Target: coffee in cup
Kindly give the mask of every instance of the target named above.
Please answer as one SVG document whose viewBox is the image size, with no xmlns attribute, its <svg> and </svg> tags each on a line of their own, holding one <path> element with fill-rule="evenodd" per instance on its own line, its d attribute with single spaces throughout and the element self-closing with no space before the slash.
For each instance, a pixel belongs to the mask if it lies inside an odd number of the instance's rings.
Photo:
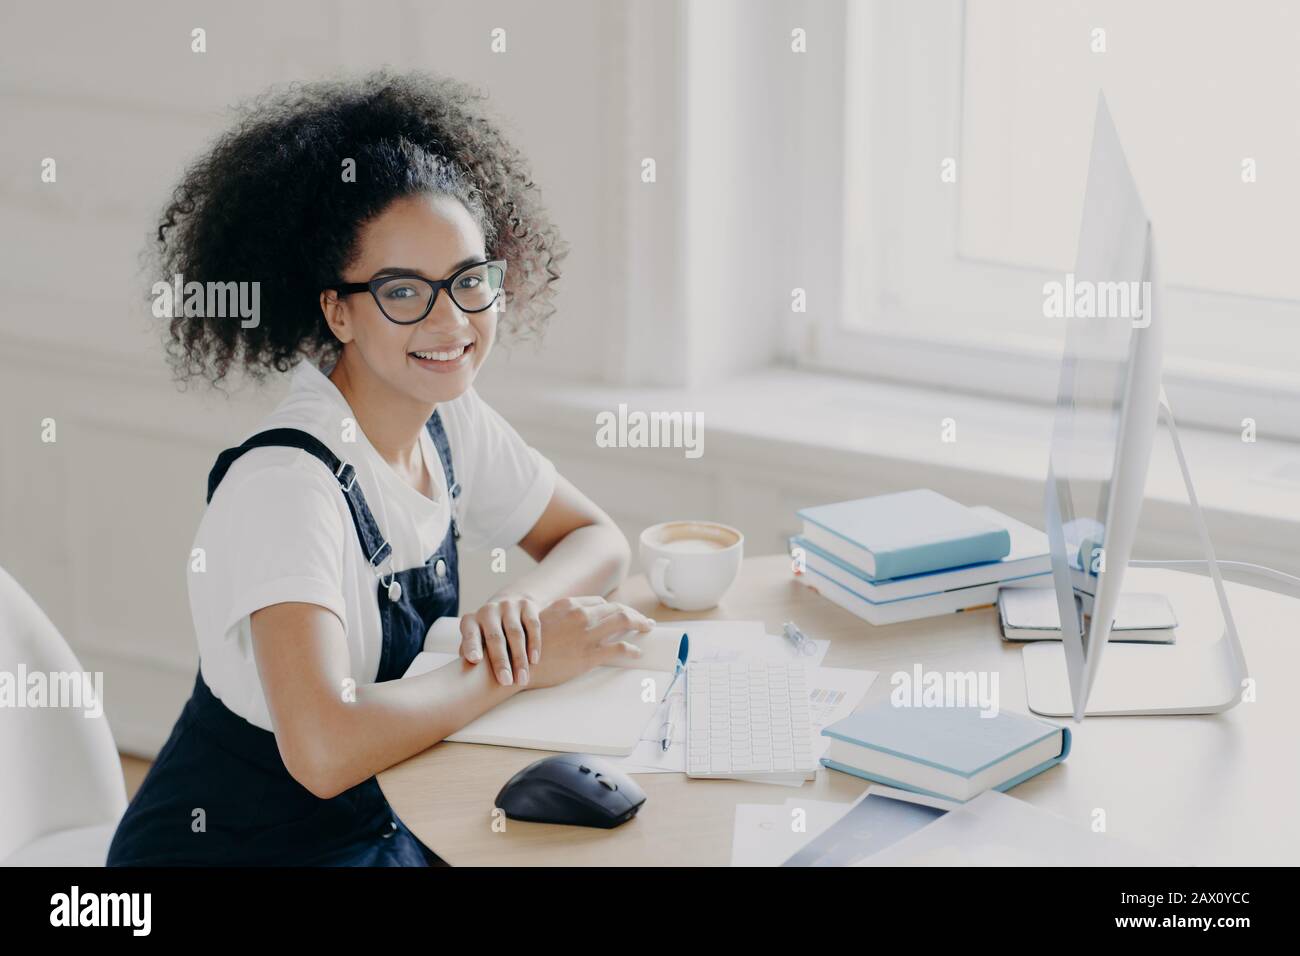
<svg viewBox="0 0 1300 956">
<path fill-rule="evenodd" d="M 652 589 L 661 602 L 670 608 L 686 611 L 698 611 L 715 607 L 737 576 L 743 556 L 743 535 L 735 528 L 711 521 L 670 521 L 647 528 L 641 533 L 639 550 L 641 563 Z"/>
</svg>

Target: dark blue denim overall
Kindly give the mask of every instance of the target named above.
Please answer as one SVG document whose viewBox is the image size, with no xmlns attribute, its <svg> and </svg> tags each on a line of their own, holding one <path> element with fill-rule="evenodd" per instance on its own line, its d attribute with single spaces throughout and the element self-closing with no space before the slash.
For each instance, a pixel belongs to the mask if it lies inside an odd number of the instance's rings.
<svg viewBox="0 0 1300 956">
<path fill-rule="evenodd" d="M 251 724 L 228 709 L 211 691 L 199 672 L 189 701 L 117 828 L 108 856 L 108 865 L 327 865 L 367 866 L 440 865 L 442 861 L 419 842 L 389 807 L 374 776 L 329 800 L 316 797 L 289 774 L 279 754 L 274 734 Z M 458 614 L 457 528 L 454 505 L 460 490 L 455 481 L 449 445 L 437 411 L 427 425 L 445 471 L 453 512 L 450 528 L 436 552 L 422 566 L 385 575 L 380 571 L 392 554 L 355 480 L 355 470 L 310 434 L 296 429 L 274 429 L 254 435 L 240 446 L 222 452 L 208 477 L 208 502 L 234 460 L 253 448 L 271 446 L 300 448 L 316 457 L 334 474 L 347 501 L 361 545 L 376 572 L 383 644 L 376 681 L 401 678 L 423 644 L 426 633 L 436 618 Z"/>
</svg>

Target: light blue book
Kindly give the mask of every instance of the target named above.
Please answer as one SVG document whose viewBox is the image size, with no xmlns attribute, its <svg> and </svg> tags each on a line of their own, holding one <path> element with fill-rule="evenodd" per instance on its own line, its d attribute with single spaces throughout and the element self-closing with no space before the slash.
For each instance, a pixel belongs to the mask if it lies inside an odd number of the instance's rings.
<svg viewBox="0 0 1300 956">
<path fill-rule="evenodd" d="M 1070 728 L 1059 726 L 1025 714 L 1003 711 L 987 717 L 978 706 L 923 706 L 925 690 L 914 686 L 908 696 L 912 706 L 896 706 L 892 696 L 900 694 L 900 685 L 888 701 L 857 712 L 821 731 L 831 742 L 821 763 L 829 768 L 902 789 L 964 802 L 989 789 L 1004 791 L 1066 759 L 1071 745 Z"/>
<path fill-rule="evenodd" d="M 926 488 L 802 509 L 796 513 L 803 521 L 803 537 L 821 550 L 855 567 L 872 580 L 884 580 L 1000 560 L 1010 553 L 1011 541 L 1007 529 L 966 507 Z"/>
<path fill-rule="evenodd" d="M 1011 550 L 1000 560 L 891 579 L 874 580 L 844 560 L 824 551 L 811 541 L 798 534 L 790 538 L 791 550 L 803 548 L 806 566 L 874 604 L 917 598 L 990 583 L 1019 581 L 1051 574 L 1050 553 L 1046 534 L 989 507 L 975 506 L 969 510 L 1008 530 Z"/>
</svg>

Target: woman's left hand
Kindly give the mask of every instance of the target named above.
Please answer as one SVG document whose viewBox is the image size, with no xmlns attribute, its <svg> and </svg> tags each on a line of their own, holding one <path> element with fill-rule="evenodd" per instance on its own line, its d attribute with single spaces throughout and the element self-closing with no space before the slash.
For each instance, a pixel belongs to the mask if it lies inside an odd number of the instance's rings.
<svg viewBox="0 0 1300 956">
<path fill-rule="evenodd" d="M 485 652 L 499 683 L 508 687 L 517 680 L 520 686 L 527 686 L 529 681 L 529 664 L 536 664 L 540 659 L 542 638 L 539 606 L 529 597 L 501 597 L 487 603 L 475 612 L 461 616 L 461 635 L 460 656 L 469 663 L 475 664 L 482 660 Z"/>
</svg>

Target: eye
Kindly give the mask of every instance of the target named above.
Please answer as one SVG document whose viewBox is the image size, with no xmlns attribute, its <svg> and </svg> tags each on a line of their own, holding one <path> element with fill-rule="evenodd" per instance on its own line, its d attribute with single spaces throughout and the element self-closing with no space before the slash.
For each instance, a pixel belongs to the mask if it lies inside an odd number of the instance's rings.
<svg viewBox="0 0 1300 956">
<path fill-rule="evenodd" d="M 398 300 L 407 299 L 421 295 L 413 286 L 408 284 L 396 283 L 384 287 L 384 297 L 393 300 Z"/>
<path fill-rule="evenodd" d="M 477 288 L 483 281 L 482 276 L 475 274 L 468 274 L 461 277 L 457 282 L 458 288 L 469 289 Z"/>
</svg>

